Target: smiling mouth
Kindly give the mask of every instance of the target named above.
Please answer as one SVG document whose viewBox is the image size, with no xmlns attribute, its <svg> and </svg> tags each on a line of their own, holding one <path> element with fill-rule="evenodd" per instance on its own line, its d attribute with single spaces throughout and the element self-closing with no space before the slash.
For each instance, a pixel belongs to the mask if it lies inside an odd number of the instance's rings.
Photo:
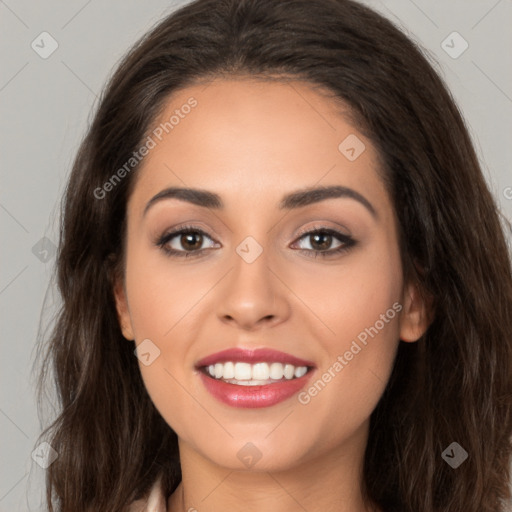
<svg viewBox="0 0 512 512">
<path fill-rule="evenodd" d="M 310 366 L 297 366 L 290 364 L 284 364 L 277 362 L 259 362 L 254 364 L 243 362 L 226 361 L 222 363 L 217 363 L 200 367 L 199 370 L 209 377 L 215 380 L 219 380 L 229 384 L 233 384 L 241 386 L 259 386 L 279 383 L 299 379 L 314 368 Z"/>
</svg>

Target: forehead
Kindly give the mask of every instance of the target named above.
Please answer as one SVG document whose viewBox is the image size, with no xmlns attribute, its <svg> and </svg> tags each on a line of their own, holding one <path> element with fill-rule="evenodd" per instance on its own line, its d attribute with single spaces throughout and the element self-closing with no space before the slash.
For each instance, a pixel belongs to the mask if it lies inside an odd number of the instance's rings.
<svg viewBox="0 0 512 512">
<path fill-rule="evenodd" d="M 342 103 L 328 96 L 327 91 L 319 90 L 305 82 L 285 82 L 244 79 L 218 79 L 209 83 L 190 86 L 175 93 L 169 98 L 161 114 L 152 124 L 148 133 L 153 143 L 137 172 L 134 192 L 130 200 L 137 211 L 144 208 L 143 202 L 167 186 L 197 187 L 217 192 L 229 202 L 235 199 L 242 204 L 264 204 L 275 194 L 276 201 L 288 191 L 319 185 L 343 185 L 361 191 L 368 191 L 376 203 L 386 200 L 384 187 L 379 177 L 378 155 L 371 144 L 350 121 L 349 111 Z"/>
</svg>

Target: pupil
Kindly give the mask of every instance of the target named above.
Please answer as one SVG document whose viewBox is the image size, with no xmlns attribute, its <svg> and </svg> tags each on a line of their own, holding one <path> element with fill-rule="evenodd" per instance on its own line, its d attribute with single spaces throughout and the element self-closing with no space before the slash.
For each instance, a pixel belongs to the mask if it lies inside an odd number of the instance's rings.
<svg viewBox="0 0 512 512">
<path fill-rule="evenodd" d="M 319 249 L 324 249 L 329 248 L 332 235 L 326 234 L 316 234 L 312 236 L 314 241 L 312 245 L 315 246 L 315 243 L 316 244 L 320 246 Z M 324 239 L 323 243 L 321 242 L 317 244 L 316 240 L 320 238 L 320 239 Z"/>
<path fill-rule="evenodd" d="M 198 233 L 196 234 L 189 233 L 182 235 L 182 244 L 185 249 L 195 249 L 201 246 L 202 239 L 202 235 Z M 199 242 L 195 244 L 193 242 L 189 243 L 190 239 L 194 239 L 192 238 L 197 237 L 199 238 Z"/>
</svg>

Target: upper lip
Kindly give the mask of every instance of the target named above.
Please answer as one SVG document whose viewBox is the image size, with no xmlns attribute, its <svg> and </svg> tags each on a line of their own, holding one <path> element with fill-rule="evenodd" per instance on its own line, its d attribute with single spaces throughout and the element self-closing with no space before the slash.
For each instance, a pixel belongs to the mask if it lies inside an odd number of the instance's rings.
<svg viewBox="0 0 512 512">
<path fill-rule="evenodd" d="M 304 366 L 311 367 L 316 366 L 313 362 L 292 355 L 287 353 L 268 348 L 250 349 L 237 347 L 224 350 L 207 356 L 196 363 L 196 368 L 199 368 L 219 363 L 231 361 L 234 362 L 244 362 L 253 364 L 260 362 L 278 362 L 284 364 L 290 364 L 296 367 Z"/>
</svg>

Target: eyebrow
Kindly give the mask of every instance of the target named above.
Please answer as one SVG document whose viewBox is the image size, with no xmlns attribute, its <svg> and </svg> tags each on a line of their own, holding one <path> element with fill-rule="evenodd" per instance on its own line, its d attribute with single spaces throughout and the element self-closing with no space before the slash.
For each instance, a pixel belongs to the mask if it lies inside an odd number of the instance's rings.
<svg viewBox="0 0 512 512">
<path fill-rule="evenodd" d="M 349 198 L 357 201 L 365 207 L 371 214 L 374 219 L 378 219 L 377 212 L 371 203 L 362 195 L 358 192 L 350 188 L 342 186 L 323 186 L 325 187 L 308 188 L 295 191 L 284 196 L 278 206 L 279 210 L 288 210 L 300 208 L 332 198 Z M 166 199 L 176 199 L 188 202 L 198 206 L 216 210 L 220 210 L 224 208 L 224 204 L 221 198 L 218 194 L 205 190 L 192 188 L 174 187 L 170 187 L 161 191 L 151 198 L 146 205 L 143 212 L 143 217 L 150 208 L 156 203 Z"/>
</svg>

